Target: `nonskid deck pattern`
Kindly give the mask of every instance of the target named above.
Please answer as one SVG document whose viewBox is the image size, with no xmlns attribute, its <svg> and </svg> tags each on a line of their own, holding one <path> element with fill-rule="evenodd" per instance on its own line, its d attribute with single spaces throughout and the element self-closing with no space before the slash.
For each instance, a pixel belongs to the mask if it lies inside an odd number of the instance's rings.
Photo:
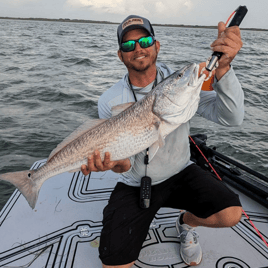
<svg viewBox="0 0 268 268">
<path fill-rule="evenodd" d="M 99 239 L 102 227 L 102 212 L 116 183 L 118 175 L 110 172 L 95 173 L 85 177 L 80 172 L 74 173 L 65 173 L 52 178 L 45 183 L 42 187 L 36 208 L 32 211 L 23 196 L 16 190 L 0 213 L 0 267 L 72 268 L 89 267 L 95 268 L 102 267 L 98 255 Z M 261 268 L 268 267 L 268 249 L 245 217 L 243 216 L 239 224 L 232 228 L 223 228 L 215 229 L 199 227 L 197 231 L 200 236 L 200 241 L 203 251 L 203 262 L 197 267 L 215 268 L 249 268 Z M 174 209 L 162 208 L 157 213 L 152 223 L 142 249 L 134 267 L 147 268 L 151 267 L 170 268 L 188 267 L 182 261 L 179 255 L 179 243 L 175 223 L 179 211 Z M 239 192 L 244 209 L 267 241 L 268 239 L 268 210 Z M 42 160 L 35 163 L 32 168 L 36 168 L 46 162 Z"/>
</svg>

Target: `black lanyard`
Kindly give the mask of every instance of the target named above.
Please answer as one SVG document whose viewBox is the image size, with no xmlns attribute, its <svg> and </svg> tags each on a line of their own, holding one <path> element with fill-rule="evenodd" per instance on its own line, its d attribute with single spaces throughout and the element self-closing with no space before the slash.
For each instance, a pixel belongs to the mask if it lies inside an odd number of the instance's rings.
<svg viewBox="0 0 268 268">
<path fill-rule="evenodd" d="M 145 176 L 147 176 L 147 166 L 149 162 L 149 146 L 146 150 L 146 154 L 144 160 L 144 164 L 146 165 Z M 132 85 L 128 76 L 129 85 L 134 97 L 135 101 L 136 103 L 137 101 L 136 95 L 135 93 Z M 157 83 L 157 76 L 156 74 L 156 78 L 155 78 L 153 86 L 151 90 L 152 90 L 156 87 Z"/>
<path fill-rule="evenodd" d="M 136 94 L 135 93 L 132 85 L 130 81 L 129 76 L 128 79 L 129 85 L 134 97 L 135 101 L 136 103 L 137 101 Z M 154 89 L 156 87 L 157 83 L 157 76 L 156 79 L 155 78 L 154 83 L 152 89 Z"/>
<path fill-rule="evenodd" d="M 141 178 L 140 195 L 140 207 L 143 208 L 149 208 L 150 204 L 151 194 L 151 178 L 147 176 L 147 169 L 149 161 L 149 146 L 146 150 L 146 154 L 144 158 L 145 170 L 145 176 Z M 129 77 L 128 78 L 129 84 L 133 94 L 135 101 L 136 103 L 137 101 L 136 95 L 135 93 L 131 83 Z M 157 75 L 152 88 L 153 90 L 157 84 Z"/>
</svg>

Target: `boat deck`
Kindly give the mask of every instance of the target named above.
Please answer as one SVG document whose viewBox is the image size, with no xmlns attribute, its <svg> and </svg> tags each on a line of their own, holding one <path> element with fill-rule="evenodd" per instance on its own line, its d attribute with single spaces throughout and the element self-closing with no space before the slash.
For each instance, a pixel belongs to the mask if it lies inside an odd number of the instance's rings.
<svg viewBox="0 0 268 268">
<path fill-rule="evenodd" d="M 45 182 L 41 189 L 37 204 L 34 210 L 30 208 L 24 197 L 16 190 L 0 213 L 0 267 L 67 268 L 102 268 L 98 255 L 98 249 L 100 233 L 102 228 L 102 212 L 116 183 L 118 175 L 110 171 L 100 173 L 93 173 L 85 177 L 81 172 L 73 173 L 65 173 L 52 178 Z M 232 228 L 224 228 L 214 229 L 202 227 L 196 228 L 200 236 L 200 241 L 203 251 L 203 260 L 198 267 L 211 268 L 242 268 L 246 267 L 259 268 L 268 267 L 268 248 L 256 233 L 244 215 L 239 224 Z M 175 226 L 175 222 L 179 211 L 174 209 L 162 208 L 158 212 L 151 226 L 138 259 L 133 267 L 147 268 L 151 267 L 170 268 L 177 268 L 188 267 L 182 261 L 179 255 L 179 243 Z M 234 189 L 233 190 L 238 192 L 244 209 L 264 237 L 268 242 L 268 209 Z M 35 162 L 31 169 L 35 169 L 44 164 L 45 160 Z"/>
</svg>

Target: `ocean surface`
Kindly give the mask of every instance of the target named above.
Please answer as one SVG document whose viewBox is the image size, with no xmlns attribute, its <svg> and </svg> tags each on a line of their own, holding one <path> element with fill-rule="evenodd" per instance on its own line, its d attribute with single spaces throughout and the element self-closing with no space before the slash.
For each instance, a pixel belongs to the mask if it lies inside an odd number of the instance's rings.
<svg viewBox="0 0 268 268">
<path fill-rule="evenodd" d="M 29 169 L 36 160 L 47 158 L 52 149 L 77 127 L 88 118 L 98 118 L 97 103 L 99 96 L 120 79 L 125 74 L 126 69 L 117 57 L 117 51 L 118 47 L 116 33 L 117 25 L 32 21 L 6 20 L 0 20 L 0 173 Z M 268 100 L 267 96 L 268 88 L 268 32 L 248 31 L 242 31 L 243 47 L 233 62 L 233 66 L 244 90 L 245 96 L 245 117 L 242 126 L 229 128 L 221 126 L 196 116 L 191 120 L 192 134 L 199 133 L 207 134 L 208 138 L 207 145 L 216 146 L 218 151 L 237 160 L 251 168 L 268 176 Z M 156 37 L 161 42 L 161 49 L 158 59 L 176 70 L 183 66 L 192 62 L 204 62 L 211 54 L 210 45 L 217 36 L 217 30 L 169 27 L 159 27 L 155 27 Z M 4 182 L 0 182 L 0 209 L 15 189 L 12 185 Z"/>
</svg>

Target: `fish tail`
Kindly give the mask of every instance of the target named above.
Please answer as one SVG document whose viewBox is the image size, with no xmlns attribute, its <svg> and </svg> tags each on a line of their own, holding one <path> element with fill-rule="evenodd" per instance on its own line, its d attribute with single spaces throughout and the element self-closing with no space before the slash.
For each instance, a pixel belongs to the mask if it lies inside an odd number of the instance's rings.
<svg viewBox="0 0 268 268">
<path fill-rule="evenodd" d="M 39 190 L 41 186 L 36 183 L 33 178 L 33 175 L 35 171 L 29 170 L 28 171 L 24 171 L 14 172 L 10 173 L 0 174 L 0 180 L 8 181 L 9 182 L 15 186 L 23 195 L 26 199 L 32 209 L 34 209 L 35 206 L 38 198 Z"/>
</svg>

